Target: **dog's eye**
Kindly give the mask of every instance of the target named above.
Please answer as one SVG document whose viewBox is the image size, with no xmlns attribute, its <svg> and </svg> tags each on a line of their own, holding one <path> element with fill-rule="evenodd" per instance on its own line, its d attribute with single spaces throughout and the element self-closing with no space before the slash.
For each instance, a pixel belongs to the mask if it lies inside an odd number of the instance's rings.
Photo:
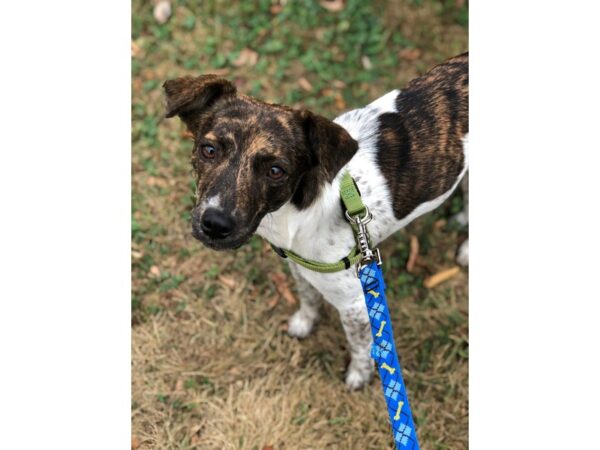
<svg viewBox="0 0 600 450">
<path fill-rule="evenodd" d="M 215 157 L 216 151 L 214 147 L 210 145 L 202 145 L 200 149 L 202 154 L 204 158 L 208 159 L 212 159 Z"/>
<path fill-rule="evenodd" d="M 272 166 L 270 169 L 268 174 L 271 179 L 277 180 L 281 178 L 284 174 L 284 170 L 277 166 Z"/>
</svg>

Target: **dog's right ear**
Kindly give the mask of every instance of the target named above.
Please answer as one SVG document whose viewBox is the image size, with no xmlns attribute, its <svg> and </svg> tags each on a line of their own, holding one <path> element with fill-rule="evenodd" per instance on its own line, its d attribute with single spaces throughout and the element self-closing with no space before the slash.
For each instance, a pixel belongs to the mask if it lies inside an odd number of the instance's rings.
<svg viewBox="0 0 600 450">
<path fill-rule="evenodd" d="M 295 118 L 304 135 L 304 140 L 309 169 L 304 173 L 292 199 L 292 203 L 301 208 L 305 207 L 311 203 L 318 194 L 320 188 L 324 182 L 331 182 L 343 167 L 351 160 L 358 148 L 358 144 L 342 126 L 324 117 L 304 109 L 295 111 Z"/>
<path fill-rule="evenodd" d="M 192 128 L 192 116 L 198 116 L 222 96 L 233 95 L 237 92 L 234 85 L 228 81 L 215 75 L 204 75 L 199 77 L 184 77 L 166 81 L 163 86 L 166 96 L 166 112 L 165 117 L 169 118 L 177 115 L 187 124 L 189 128 Z"/>
</svg>

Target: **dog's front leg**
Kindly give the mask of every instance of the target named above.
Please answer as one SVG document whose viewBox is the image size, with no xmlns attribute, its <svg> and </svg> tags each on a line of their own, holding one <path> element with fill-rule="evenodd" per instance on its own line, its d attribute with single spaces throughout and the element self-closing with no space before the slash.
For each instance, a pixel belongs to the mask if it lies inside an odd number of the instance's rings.
<svg viewBox="0 0 600 450">
<path fill-rule="evenodd" d="M 346 384 L 351 389 L 357 389 L 362 387 L 370 381 L 374 372 L 374 365 L 370 355 L 372 339 L 369 319 L 361 284 L 353 269 L 331 274 L 320 274 L 304 270 L 300 271 L 323 296 L 325 300 L 337 309 L 344 329 L 349 346 L 351 358 L 346 375 Z"/>
<path fill-rule="evenodd" d="M 319 315 L 319 311 L 322 300 L 321 294 L 303 277 L 295 264 L 289 264 L 290 270 L 295 279 L 300 304 L 300 308 L 290 318 L 288 322 L 288 334 L 293 337 L 300 338 L 305 338 L 310 334 Z"/>
<path fill-rule="evenodd" d="M 373 363 L 370 353 L 372 343 L 371 328 L 362 290 L 358 296 L 354 296 L 352 300 L 338 309 L 343 327 L 350 347 L 351 359 L 347 370 L 345 382 L 350 389 L 357 389 L 361 388 L 371 380 L 374 370 Z"/>
</svg>

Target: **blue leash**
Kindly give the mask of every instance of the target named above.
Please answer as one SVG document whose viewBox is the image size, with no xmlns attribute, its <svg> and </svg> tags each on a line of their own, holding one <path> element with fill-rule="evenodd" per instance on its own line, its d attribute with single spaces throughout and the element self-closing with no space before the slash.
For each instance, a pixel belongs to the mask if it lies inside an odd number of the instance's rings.
<svg viewBox="0 0 600 450">
<path fill-rule="evenodd" d="M 352 226 L 360 255 L 360 259 L 356 266 L 357 271 L 362 287 L 369 318 L 373 340 L 371 351 L 371 356 L 375 361 L 378 368 L 395 444 L 397 450 L 419 450 L 419 446 L 405 384 L 402 377 L 400 364 L 395 346 L 391 321 L 385 294 L 385 284 L 381 268 L 381 256 L 378 248 L 372 249 L 367 226 L 373 217 L 368 208 L 363 204 L 356 183 L 347 172 L 341 182 L 340 193 L 343 202 L 346 209 L 345 216 Z"/>
<path fill-rule="evenodd" d="M 362 256 L 361 260 L 357 265 L 357 273 L 361 283 L 369 317 L 373 341 L 371 349 L 371 356 L 375 361 L 378 368 L 384 395 L 386 401 L 395 444 L 398 450 L 419 450 L 419 446 L 405 384 L 402 377 L 400 364 L 395 346 L 391 321 L 385 294 L 385 284 L 381 268 L 381 256 L 378 248 L 370 249 L 370 240 L 367 225 L 373 218 L 369 210 L 365 205 L 363 217 L 359 214 L 352 216 L 346 211 L 346 217 L 353 226 L 358 247 Z"/>
<path fill-rule="evenodd" d="M 402 377 L 400 364 L 395 346 L 391 321 L 385 294 L 385 285 L 380 264 L 376 260 L 372 261 L 360 269 L 359 276 L 362 286 L 370 321 L 373 340 L 371 351 L 371 356 L 375 361 L 378 368 L 384 395 L 386 401 L 395 444 L 398 450 L 419 450 L 419 446 L 405 384 Z"/>
</svg>

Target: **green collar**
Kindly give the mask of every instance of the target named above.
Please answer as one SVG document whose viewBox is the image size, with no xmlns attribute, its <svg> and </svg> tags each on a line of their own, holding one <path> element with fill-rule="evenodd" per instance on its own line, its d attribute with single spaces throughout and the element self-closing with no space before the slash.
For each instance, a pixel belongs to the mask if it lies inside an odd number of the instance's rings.
<svg viewBox="0 0 600 450">
<path fill-rule="evenodd" d="M 336 263 L 325 263 L 304 258 L 290 250 L 286 250 L 270 244 L 277 254 L 283 258 L 288 258 L 301 266 L 316 272 L 325 273 L 332 273 L 345 270 L 359 263 L 363 257 L 357 245 L 355 245 L 349 254 Z M 340 195 L 346 211 L 346 215 L 350 217 L 364 216 L 367 211 L 367 209 L 363 203 L 355 181 L 347 171 L 343 174 L 340 184 Z M 358 230 L 355 224 L 351 222 L 353 231 L 358 242 Z"/>
</svg>

